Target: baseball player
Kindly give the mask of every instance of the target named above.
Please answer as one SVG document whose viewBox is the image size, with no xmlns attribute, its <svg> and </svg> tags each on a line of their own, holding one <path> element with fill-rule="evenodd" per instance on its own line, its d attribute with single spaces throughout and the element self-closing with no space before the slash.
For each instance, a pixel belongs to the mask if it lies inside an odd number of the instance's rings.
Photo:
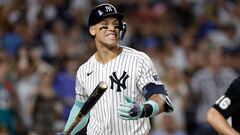
<svg viewBox="0 0 240 135">
<path fill-rule="evenodd" d="M 149 118 L 153 117 L 162 112 L 173 112 L 173 107 L 167 95 L 166 90 L 162 82 L 161 82 L 152 62 L 148 56 L 144 53 L 118 44 L 120 39 L 126 29 L 123 19 L 123 15 L 117 12 L 116 8 L 110 4 L 101 4 L 92 10 L 89 17 L 88 23 L 90 35 L 95 41 L 97 52 L 92 56 L 91 56 L 87 62 L 81 65 L 77 72 L 76 79 L 76 100 L 71 111 L 67 122 L 64 131 L 68 129 L 82 106 L 99 82 L 104 81 L 108 84 L 108 89 L 92 109 L 88 115 L 81 120 L 71 133 L 74 134 L 83 128 L 87 123 L 89 118 L 89 122 L 87 128 L 87 135 L 147 135 L 151 127 L 150 126 Z"/>
<path fill-rule="evenodd" d="M 240 77 L 239 77 L 233 81 L 230 86 L 227 90 L 225 94 L 219 98 L 213 106 L 213 107 L 210 108 L 207 114 L 207 120 L 212 127 L 219 133 L 222 135 L 240 135 L 240 90 Z M 232 128 L 226 120 L 231 116 L 232 126 Z"/>
</svg>

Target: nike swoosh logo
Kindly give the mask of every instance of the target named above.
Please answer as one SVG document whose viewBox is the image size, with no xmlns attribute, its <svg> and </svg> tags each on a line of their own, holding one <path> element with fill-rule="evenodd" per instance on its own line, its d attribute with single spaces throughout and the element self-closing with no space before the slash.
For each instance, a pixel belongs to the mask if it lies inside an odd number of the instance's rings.
<svg viewBox="0 0 240 135">
<path fill-rule="evenodd" d="M 91 75 L 93 72 L 92 70 L 91 72 L 87 73 L 87 76 Z"/>
</svg>

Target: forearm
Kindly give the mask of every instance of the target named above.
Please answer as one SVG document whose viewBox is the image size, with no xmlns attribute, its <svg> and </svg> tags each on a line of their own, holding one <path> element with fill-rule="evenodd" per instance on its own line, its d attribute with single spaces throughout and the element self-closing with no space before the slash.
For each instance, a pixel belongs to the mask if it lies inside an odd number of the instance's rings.
<svg viewBox="0 0 240 135">
<path fill-rule="evenodd" d="M 168 102 L 167 99 L 166 100 L 167 96 L 162 94 L 153 94 L 144 105 L 148 104 L 150 100 L 151 101 L 155 103 L 157 104 L 151 104 L 153 108 L 155 108 L 155 112 L 152 112 L 154 113 L 150 116 L 153 117 L 163 112 L 172 112 L 173 110 L 174 109 L 170 100 Z M 156 111 L 157 109 L 158 111 L 157 113 Z"/>
<path fill-rule="evenodd" d="M 162 113 L 160 112 L 164 112 L 164 101 L 160 96 L 159 94 L 155 94 L 151 96 L 148 101 L 151 100 L 157 103 L 159 107 L 159 110 L 157 114 Z"/>
<path fill-rule="evenodd" d="M 207 116 L 207 120 L 208 122 L 219 134 L 224 135 L 240 135 L 240 133 L 239 133 L 230 126 L 225 119 L 218 111 L 213 108 L 209 109 Z"/>
<path fill-rule="evenodd" d="M 82 107 L 83 106 L 83 102 L 79 101 L 76 101 L 72 108 L 70 113 L 66 124 L 64 128 L 65 133 L 66 132 L 73 122 L 78 114 L 78 113 Z M 71 134 L 75 134 L 83 128 L 85 127 L 88 121 L 89 116 L 89 112 L 77 125 L 73 130 L 71 133 Z"/>
<path fill-rule="evenodd" d="M 147 101 L 145 103 L 141 104 L 135 102 L 134 100 L 127 96 L 123 97 L 125 98 L 125 103 L 120 103 L 120 105 L 117 110 L 119 111 L 117 112 L 119 117 L 126 120 L 134 120 L 140 118 L 150 118 L 155 116 L 162 112 L 173 112 L 174 108 L 169 98 L 168 97 L 163 85 L 156 85 L 152 83 L 144 87 L 145 94 L 144 96 Z"/>
</svg>

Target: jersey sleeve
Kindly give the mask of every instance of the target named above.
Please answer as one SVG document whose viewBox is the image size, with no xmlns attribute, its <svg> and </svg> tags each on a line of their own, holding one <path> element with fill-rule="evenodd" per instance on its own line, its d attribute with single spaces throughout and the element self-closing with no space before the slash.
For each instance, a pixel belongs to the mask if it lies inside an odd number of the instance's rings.
<svg viewBox="0 0 240 135">
<path fill-rule="evenodd" d="M 218 99 L 214 105 L 212 106 L 219 112 L 223 115 L 226 119 L 233 115 L 240 107 L 240 78 L 236 79 L 231 83 L 231 84 L 224 95 Z"/>
<path fill-rule="evenodd" d="M 140 90 L 143 90 L 144 86 L 146 86 L 148 84 L 152 83 L 158 85 L 163 85 L 157 72 L 156 68 L 155 68 L 153 63 L 149 57 L 144 53 L 142 53 L 142 57 L 140 58 L 139 59 L 137 65 L 137 85 Z"/>
<path fill-rule="evenodd" d="M 81 82 L 80 72 L 77 72 L 76 81 L 75 91 L 76 93 L 76 100 L 78 100 L 84 102 L 88 99 L 88 96 L 85 89 L 84 89 L 82 81 Z"/>
</svg>

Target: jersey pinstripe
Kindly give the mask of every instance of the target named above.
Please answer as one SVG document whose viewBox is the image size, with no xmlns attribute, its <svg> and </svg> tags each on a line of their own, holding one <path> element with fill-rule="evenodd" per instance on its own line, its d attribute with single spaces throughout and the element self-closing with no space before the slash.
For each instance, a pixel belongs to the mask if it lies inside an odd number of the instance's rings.
<svg viewBox="0 0 240 135">
<path fill-rule="evenodd" d="M 76 88 L 77 100 L 86 101 L 88 97 L 100 81 L 105 81 L 108 85 L 108 89 L 96 104 L 93 108 L 90 113 L 90 120 L 87 129 L 87 134 L 90 135 L 147 135 L 150 129 L 150 123 L 148 118 L 144 118 L 136 120 L 123 120 L 117 117 L 117 108 L 121 102 L 124 102 L 124 96 L 126 95 L 134 99 L 137 103 L 141 104 L 145 102 L 143 87 L 147 84 L 151 82 L 157 84 L 163 84 L 159 79 L 154 78 L 157 74 L 156 70 L 152 62 L 148 56 L 144 53 L 130 48 L 129 47 L 121 46 L 123 49 L 121 53 L 114 59 L 105 64 L 102 64 L 95 60 L 95 54 L 85 63 L 79 68 L 77 73 Z"/>
</svg>

